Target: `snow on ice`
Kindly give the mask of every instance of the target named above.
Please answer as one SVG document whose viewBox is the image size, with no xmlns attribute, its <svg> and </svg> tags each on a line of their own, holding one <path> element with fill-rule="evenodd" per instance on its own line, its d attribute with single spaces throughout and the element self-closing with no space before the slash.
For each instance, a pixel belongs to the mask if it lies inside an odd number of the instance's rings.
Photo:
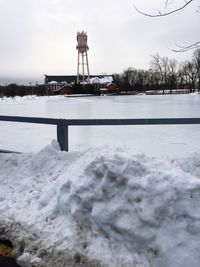
<svg viewBox="0 0 200 267">
<path fill-rule="evenodd" d="M 140 267 L 199 267 L 200 253 L 200 154 L 196 154 L 177 160 L 155 158 L 120 149 L 111 151 L 105 149 L 93 150 L 89 149 L 77 152 L 61 152 L 55 140 L 52 143 L 37 153 L 11 154 L 0 154 L 0 236 L 11 240 L 15 247 L 14 255 L 22 266 L 54 267 L 71 266 Z"/>
</svg>

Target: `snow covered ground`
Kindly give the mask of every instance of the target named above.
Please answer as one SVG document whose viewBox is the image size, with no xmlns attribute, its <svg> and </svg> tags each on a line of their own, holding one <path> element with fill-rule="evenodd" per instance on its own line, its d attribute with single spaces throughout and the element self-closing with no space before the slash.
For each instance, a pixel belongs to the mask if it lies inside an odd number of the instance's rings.
<svg viewBox="0 0 200 267">
<path fill-rule="evenodd" d="M 27 153 L 19 155 L 7 154 L 0 154 L 0 236 L 12 240 L 16 248 L 14 254 L 22 266 L 55 267 L 70 266 L 149 267 L 199 267 L 200 257 L 200 154 L 177 160 L 162 160 L 119 150 L 91 150 L 75 152 L 60 152 L 56 141 L 37 153 Z"/>
<path fill-rule="evenodd" d="M 43 129 L 38 126 L 1 123 L 0 148 L 39 151 L 38 143 L 42 147 L 41 151 L 18 154 L 0 154 L 0 237 L 10 239 L 15 247 L 14 255 L 22 267 L 60 267 L 64 266 L 111 267 L 199 267 L 200 259 L 200 158 L 198 137 L 200 132 L 200 126 L 154 127 L 137 127 L 118 130 L 102 127 L 103 136 L 96 130 L 78 128 L 71 131 L 71 152 L 61 152 L 56 141 L 50 141 L 54 136 L 54 129 Z M 58 97 L 48 98 L 3 99 L 0 103 L 0 115 L 42 116 L 43 117 L 98 118 L 171 117 L 199 117 L 200 95 L 186 95 L 184 96 L 157 96 L 109 97 L 70 99 Z M 92 133 L 99 144 L 90 142 Z M 126 139 L 120 137 L 123 131 Z M 177 145 L 169 143 L 176 140 Z M 11 143 L 16 147 L 8 147 Z M 33 138 L 32 144 L 29 138 Z"/>
</svg>

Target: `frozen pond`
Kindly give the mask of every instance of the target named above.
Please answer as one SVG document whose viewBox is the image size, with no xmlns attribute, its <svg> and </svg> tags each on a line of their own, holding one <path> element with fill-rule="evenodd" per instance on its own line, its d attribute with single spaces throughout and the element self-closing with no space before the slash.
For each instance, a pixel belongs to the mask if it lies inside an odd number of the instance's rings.
<svg viewBox="0 0 200 267">
<path fill-rule="evenodd" d="M 31 97 L 0 100 L 0 115 L 26 116 L 41 117 L 85 119 L 90 118 L 151 118 L 200 117 L 200 94 L 192 94 L 190 95 L 172 95 L 148 96 L 144 95 L 132 96 L 114 96 L 92 97 L 65 97 L 61 96 L 47 97 Z M 69 136 L 70 150 L 76 150 L 82 148 L 88 148 L 102 146 L 116 147 L 134 150 L 137 153 L 143 153 L 153 156 L 167 156 L 172 157 L 181 156 L 185 156 L 200 149 L 200 144 L 199 140 L 200 134 L 200 125 L 182 125 L 174 126 L 169 125 L 167 126 L 109 126 L 69 127 Z M 56 139 L 56 126 L 48 126 L 18 123 L 12 123 L 0 122 L 1 129 L 0 136 L 0 148 L 21 151 L 37 151 L 46 145 L 50 143 L 52 139 Z"/>
</svg>

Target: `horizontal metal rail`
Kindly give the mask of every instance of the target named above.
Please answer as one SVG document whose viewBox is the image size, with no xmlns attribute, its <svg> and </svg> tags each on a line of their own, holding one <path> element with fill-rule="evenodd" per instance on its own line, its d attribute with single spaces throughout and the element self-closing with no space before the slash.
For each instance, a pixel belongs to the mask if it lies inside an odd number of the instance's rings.
<svg viewBox="0 0 200 267">
<path fill-rule="evenodd" d="M 57 140 L 60 146 L 61 150 L 68 151 L 69 147 L 68 142 L 68 126 L 100 126 L 131 125 L 169 125 L 200 124 L 200 118 L 154 118 L 122 119 L 64 119 L 48 118 L 30 117 L 8 116 L 0 116 L 0 121 L 14 122 L 31 123 L 50 125 L 57 125 Z"/>
<path fill-rule="evenodd" d="M 29 117 L 13 116 L 0 116 L 0 121 L 16 122 L 31 123 L 42 124 L 57 125 L 59 121 L 59 119 L 46 118 L 34 117 Z"/>
<path fill-rule="evenodd" d="M 30 123 L 43 124 L 56 125 L 60 123 L 61 122 L 67 126 L 90 126 L 94 125 L 95 126 L 100 125 L 98 126 L 111 125 L 143 125 L 176 124 L 200 124 L 200 118 L 148 118 L 142 119 L 144 118 L 128 119 L 63 119 L 49 118 L 31 117 L 9 116 L 0 116 L 0 121 L 19 122 Z"/>
<path fill-rule="evenodd" d="M 12 151 L 8 150 L 4 150 L 0 149 L 0 153 L 9 154 L 10 153 L 21 154 L 21 152 Z"/>
</svg>

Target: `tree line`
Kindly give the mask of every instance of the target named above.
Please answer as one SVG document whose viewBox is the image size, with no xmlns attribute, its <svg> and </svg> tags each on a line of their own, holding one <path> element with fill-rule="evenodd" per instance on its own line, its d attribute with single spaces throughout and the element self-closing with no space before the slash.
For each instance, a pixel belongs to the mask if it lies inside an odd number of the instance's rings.
<svg viewBox="0 0 200 267">
<path fill-rule="evenodd" d="M 151 60 L 150 67 L 148 70 L 137 69 L 130 67 L 126 69 L 120 74 L 113 74 L 114 81 L 121 91 L 129 92 L 127 91 L 144 92 L 150 90 L 161 90 L 164 94 L 167 90 L 167 92 L 171 93 L 175 90 L 182 90 L 189 93 L 197 91 L 200 92 L 200 50 L 198 47 L 193 53 L 191 60 L 189 60 L 179 63 L 175 59 L 171 59 L 167 57 L 162 57 L 157 54 L 153 56 Z"/>
<path fill-rule="evenodd" d="M 45 85 L 33 85 L 35 86 L 18 85 L 14 83 L 12 83 L 4 86 L 0 86 L 0 97 L 9 97 L 20 96 L 22 97 L 26 95 L 36 95 L 41 96 L 46 95 L 46 89 Z"/>
</svg>

